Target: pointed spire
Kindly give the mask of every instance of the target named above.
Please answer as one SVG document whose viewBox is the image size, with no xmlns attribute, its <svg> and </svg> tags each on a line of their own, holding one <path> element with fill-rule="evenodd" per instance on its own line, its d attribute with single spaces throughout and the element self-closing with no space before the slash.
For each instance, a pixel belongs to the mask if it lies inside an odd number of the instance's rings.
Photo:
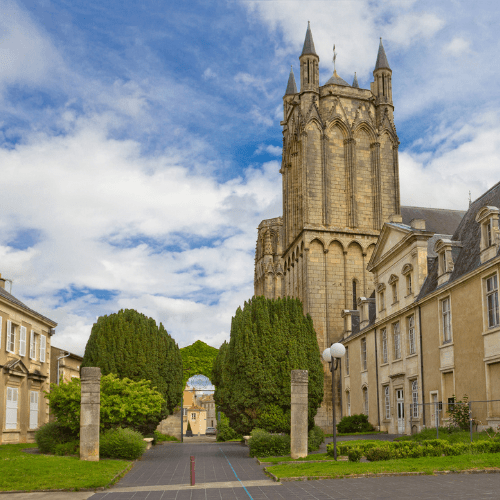
<svg viewBox="0 0 500 500">
<path fill-rule="evenodd" d="M 297 88 L 294 76 L 293 70 L 293 66 L 291 66 L 288 82 L 286 90 L 285 95 L 289 95 L 296 94 L 297 92 Z"/>
<path fill-rule="evenodd" d="M 356 73 L 355 71 L 354 78 L 352 85 L 353 88 L 359 88 L 359 86 Z"/>
<path fill-rule="evenodd" d="M 312 34 L 310 27 L 310 23 L 308 20 L 308 25 L 304 42 L 303 49 L 301 56 L 310 54 L 318 56 L 317 55 L 314 45 Z"/>
<path fill-rule="evenodd" d="M 378 54 L 376 64 L 374 71 L 378 69 L 382 69 L 383 68 L 387 69 L 391 69 L 388 62 L 382 42 L 382 38 L 380 38 L 380 42 Z"/>
</svg>

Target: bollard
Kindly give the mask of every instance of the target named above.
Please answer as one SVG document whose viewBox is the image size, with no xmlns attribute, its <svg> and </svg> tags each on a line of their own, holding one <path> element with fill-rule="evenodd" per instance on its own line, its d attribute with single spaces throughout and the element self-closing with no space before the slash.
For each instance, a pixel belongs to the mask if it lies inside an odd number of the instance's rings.
<svg viewBox="0 0 500 500">
<path fill-rule="evenodd" d="M 190 456 L 190 472 L 191 486 L 194 486 L 195 484 L 195 458 L 194 456 Z"/>
</svg>

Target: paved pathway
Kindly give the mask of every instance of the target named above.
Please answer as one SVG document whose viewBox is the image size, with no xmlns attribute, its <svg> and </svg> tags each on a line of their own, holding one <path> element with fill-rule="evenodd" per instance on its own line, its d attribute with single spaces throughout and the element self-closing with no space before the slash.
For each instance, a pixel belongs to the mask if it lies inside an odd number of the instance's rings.
<svg viewBox="0 0 500 500">
<path fill-rule="evenodd" d="M 183 444 L 169 443 L 154 447 L 145 453 L 128 474 L 114 487 L 103 492 L 45 493 L 24 493 L 0 495 L 0 500 L 117 500 L 282 500 L 324 500 L 328 499 L 343 500 L 483 500 L 500 498 L 500 473 L 488 474 L 456 474 L 433 476 L 408 476 L 308 481 L 276 483 L 267 478 L 255 459 L 248 458 L 248 448 L 237 443 Z M 196 456 L 196 483 L 194 487 L 189 486 L 189 455 Z"/>
</svg>

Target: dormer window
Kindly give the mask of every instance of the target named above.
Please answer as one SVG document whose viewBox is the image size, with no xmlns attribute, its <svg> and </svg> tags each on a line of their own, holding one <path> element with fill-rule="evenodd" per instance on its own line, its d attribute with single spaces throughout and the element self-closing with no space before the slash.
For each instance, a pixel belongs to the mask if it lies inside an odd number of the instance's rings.
<svg viewBox="0 0 500 500">
<path fill-rule="evenodd" d="M 496 256 L 499 244 L 499 226 L 498 222 L 499 216 L 499 208 L 492 206 L 486 206 L 481 209 L 478 212 L 475 219 L 481 226 L 480 257 L 482 263 Z"/>
<path fill-rule="evenodd" d="M 462 246 L 461 242 L 443 238 L 436 242 L 434 249 L 438 256 L 438 286 L 448 282 L 450 276 L 454 269 L 454 258 L 456 258 L 456 250 Z"/>
<path fill-rule="evenodd" d="M 406 295 L 408 296 L 412 294 L 413 294 L 413 285 L 412 281 L 413 267 L 412 265 L 408 263 L 403 266 L 402 273 L 405 277 L 406 281 Z"/>
</svg>

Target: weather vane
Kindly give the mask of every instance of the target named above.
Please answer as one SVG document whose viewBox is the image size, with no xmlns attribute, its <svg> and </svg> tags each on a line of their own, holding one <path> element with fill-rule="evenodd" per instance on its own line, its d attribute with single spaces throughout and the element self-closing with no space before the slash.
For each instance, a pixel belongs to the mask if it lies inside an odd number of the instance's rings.
<svg viewBox="0 0 500 500">
<path fill-rule="evenodd" d="M 336 65 L 336 61 L 337 53 L 335 51 L 335 43 L 333 46 L 333 59 L 334 67 L 334 71 L 336 70 L 335 65 Z"/>
</svg>

